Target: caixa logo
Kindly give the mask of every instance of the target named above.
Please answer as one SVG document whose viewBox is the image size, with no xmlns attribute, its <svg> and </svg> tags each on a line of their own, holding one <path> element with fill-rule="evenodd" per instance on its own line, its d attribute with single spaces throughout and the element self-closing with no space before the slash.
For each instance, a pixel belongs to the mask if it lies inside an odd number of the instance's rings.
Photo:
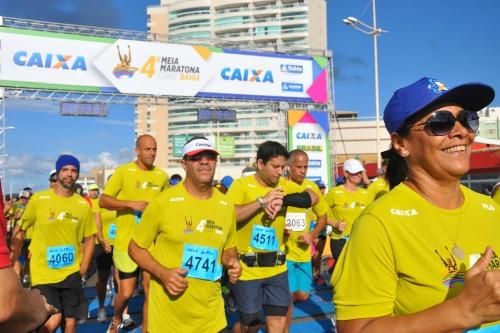
<svg viewBox="0 0 500 333">
<path fill-rule="evenodd" d="M 13 59 L 14 63 L 19 66 L 31 67 L 48 68 L 58 69 L 73 70 L 79 70 L 86 71 L 87 68 L 84 56 L 76 56 L 69 55 L 55 54 L 51 53 L 43 54 L 39 52 L 34 52 L 30 54 L 26 51 L 19 51 L 14 54 Z"/>
<path fill-rule="evenodd" d="M 322 138 L 322 137 L 321 133 L 315 132 L 317 133 L 311 132 L 297 132 L 296 134 L 296 138 L 299 139 L 317 140 L 321 140 Z"/>
<path fill-rule="evenodd" d="M 225 67 L 221 71 L 221 75 L 222 79 L 226 80 L 230 80 L 252 82 L 265 82 L 274 83 L 272 72 L 269 70 L 265 71 L 261 69 L 245 69 Z"/>
</svg>

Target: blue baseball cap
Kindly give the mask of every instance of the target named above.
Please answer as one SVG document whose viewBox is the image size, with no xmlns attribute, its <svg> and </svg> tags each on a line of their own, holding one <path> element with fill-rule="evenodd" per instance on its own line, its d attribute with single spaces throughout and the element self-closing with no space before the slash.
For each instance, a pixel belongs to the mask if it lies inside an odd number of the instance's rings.
<svg viewBox="0 0 500 333">
<path fill-rule="evenodd" d="M 326 187 L 324 182 L 320 179 L 319 179 L 315 181 L 315 184 L 320 188 L 324 188 Z"/>
<path fill-rule="evenodd" d="M 396 90 L 386 106 L 383 117 L 385 125 L 389 133 L 396 132 L 401 129 L 407 119 L 420 111 L 439 104 L 448 103 L 458 104 L 464 108 L 473 111 L 478 111 L 490 104 L 495 96 L 494 90 L 491 86 L 477 82 L 467 83 L 448 89 L 445 84 L 436 79 L 424 77 L 410 85 Z"/>
<path fill-rule="evenodd" d="M 231 176 L 227 175 L 228 176 L 224 176 L 221 180 L 221 185 L 225 186 L 228 190 L 231 185 L 233 181 L 233 178 Z"/>
</svg>

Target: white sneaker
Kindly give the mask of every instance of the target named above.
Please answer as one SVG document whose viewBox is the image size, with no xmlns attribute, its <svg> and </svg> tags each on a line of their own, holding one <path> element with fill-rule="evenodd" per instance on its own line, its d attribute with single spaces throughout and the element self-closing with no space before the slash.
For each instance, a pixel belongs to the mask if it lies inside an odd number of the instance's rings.
<svg viewBox="0 0 500 333">
<path fill-rule="evenodd" d="M 97 321 L 101 323 L 106 321 L 107 319 L 106 312 L 104 308 L 101 308 L 98 310 Z"/>
<path fill-rule="evenodd" d="M 123 315 L 123 319 L 119 327 L 123 329 L 131 329 L 137 327 L 137 322 L 133 319 L 132 319 L 129 314 L 128 318 L 124 316 Z"/>
</svg>

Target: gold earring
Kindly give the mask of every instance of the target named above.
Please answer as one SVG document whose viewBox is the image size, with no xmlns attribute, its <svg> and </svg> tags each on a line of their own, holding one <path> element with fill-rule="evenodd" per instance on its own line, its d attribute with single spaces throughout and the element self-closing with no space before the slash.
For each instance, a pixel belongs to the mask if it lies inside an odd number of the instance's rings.
<svg viewBox="0 0 500 333">
<path fill-rule="evenodd" d="M 409 154 L 407 150 L 401 150 L 401 154 L 403 157 L 407 157 Z"/>
</svg>

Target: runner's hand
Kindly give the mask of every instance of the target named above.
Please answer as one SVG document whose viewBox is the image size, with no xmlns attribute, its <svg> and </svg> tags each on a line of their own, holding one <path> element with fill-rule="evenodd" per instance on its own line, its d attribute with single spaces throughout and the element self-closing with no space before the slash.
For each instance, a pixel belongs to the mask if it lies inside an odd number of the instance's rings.
<svg viewBox="0 0 500 333">
<path fill-rule="evenodd" d="M 299 242 L 304 244 L 308 244 L 311 245 L 314 239 L 312 235 L 308 232 L 304 234 L 299 236 L 298 239 Z"/>
<path fill-rule="evenodd" d="M 273 219 L 274 219 L 281 209 L 283 204 L 282 198 L 276 198 L 269 202 L 267 203 L 265 207 L 265 211 L 270 218 Z"/>
<path fill-rule="evenodd" d="M 228 270 L 229 282 L 233 284 L 235 284 L 241 275 L 242 269 L 239 260 L 235 258 L 231 258 L 228 262 L 227 266 Z"/>
<path fill-rule="evenodd" d="M 100 244 L 102 248 L 105 253 L 110 253 L 112 252 L 112 248 L 111 245 L 110 245 L 108 240 L 103 239 L 100 243 Z"/>
<path fill-rule="evenodd" d="M 346 229 L 347 225 L 345 221 L 343 220 L 337 223 L 339 224 L 335 225 L 334 224 L 334 228 L 341 233 Z"/>
<path fill-rule="evenodd" d="M 31 311 L 31 318 L 26 318 L 30 324 L 26 328 L 30 331 L 35 329 L 43 324 L 48 320 L 51 315 L 58 313 L 58 309 L 47 303 L 46 298 L 41 294 L 39 290 L 35 289 L 24 289 L 25 294 Z"/>
<path fill-rule="evenodd" d="M 455 303 L 467 327 L 475 327 L 483 323 L 498 321 L 500 317 L 500 270 L 495 269 L 489 270 L 487 268 L 491 261 L 493 254 L 492 248 L 488 246 L 479 260 L 467 271 L 464 282 L 464 286 L 459 295 L 449 301 Z"/>
<path fill-rule="evenodd" d="M 188 282 L 185 278 L 186 274 L 187 274 L 188 270 L 183 269 L 179 268 L 175 268 L 171 269 L 165 269 L 162 273 L 160 277 L 164 287 L 167 289 L 168 293 L 172 296 L 177 296 L 183 293 L 188 286 Z"/>
<path fill-rule="evenodd" d="M 148 202 L 144 201 L 130 201 L 129 204 L 129 208 L 135 211 L 139 211 L 143 212 L 146 208 L 148 204 Z"/>
</svg>

